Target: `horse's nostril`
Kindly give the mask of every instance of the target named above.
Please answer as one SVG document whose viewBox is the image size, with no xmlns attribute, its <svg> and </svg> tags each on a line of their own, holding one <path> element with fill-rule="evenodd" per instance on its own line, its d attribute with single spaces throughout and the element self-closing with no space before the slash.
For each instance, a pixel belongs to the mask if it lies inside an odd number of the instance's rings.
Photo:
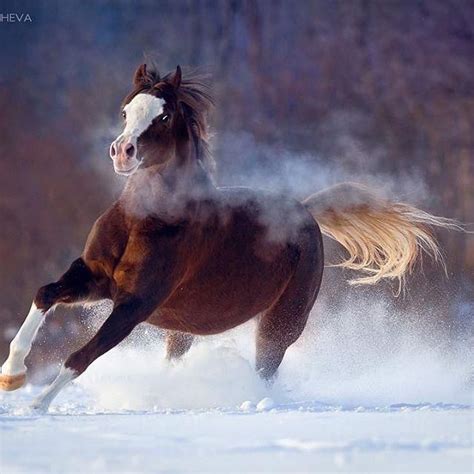
<svg viewBox="0 0 474 474">
<path fill-rule="evenodd" d="M 131 144 L 127 144 L 125 148 L 125 152 L 128 158 L 129 156 L 129 158 L 133 157 L 135 149 L 133 145 Z"/>
<path fill-rule="evenodd" d="M 110 153 L 111 157 L 114 157 L 116 154 L 116 150 L 115 145 L 116 144 L 112 143 L 110 149 Z"/>
</svg>

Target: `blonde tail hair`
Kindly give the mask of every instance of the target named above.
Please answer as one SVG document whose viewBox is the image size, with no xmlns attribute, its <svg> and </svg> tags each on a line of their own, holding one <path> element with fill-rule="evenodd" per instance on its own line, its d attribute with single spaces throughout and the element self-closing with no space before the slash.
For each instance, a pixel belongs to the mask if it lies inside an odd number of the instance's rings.
<svg viewBox="0 0 474 474">
<path fill-rule="evenodd" d="M 411 272 L 419 255 L 424 252 L 444 266 L 443 258 L 437 242 L 431 231 L 431 227 L 439 227 L 447 229 L 464 230 L 463 226 L 456 220 L 435 216 L 404 203 L 392 202 L 378 198 L 368 189 L 357 184 L 343 183 L 313 195 L 302 201 L 319 225 L 323 234 L 339 242 L 347 250 L 348 258 L 335 266 L 362 272 L 367 275 L 348 281 L 352 284 L 376 284 L 383 278 L 399 280 L 399 291 L 403 286 L 405 275 Z"/>
</svg>

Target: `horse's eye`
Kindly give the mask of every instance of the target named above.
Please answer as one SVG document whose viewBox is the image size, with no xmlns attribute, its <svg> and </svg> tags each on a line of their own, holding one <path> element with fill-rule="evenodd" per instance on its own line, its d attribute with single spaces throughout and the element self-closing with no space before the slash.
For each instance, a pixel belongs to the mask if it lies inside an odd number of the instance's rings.
<svg viewBox="0 0 474 474">
<path fill-rule="evenodd" d="M 168 121 L 169 117 L 169 116 L 170 115 L 166 114 L 162 116 L 161 121 L 166 123 Z"/>
<path fill-rule="evenodd" d="M 122 111 L 122 116 L 125 120 L 126 118 L 126 112 L 124 111 Z"/>
</svg>

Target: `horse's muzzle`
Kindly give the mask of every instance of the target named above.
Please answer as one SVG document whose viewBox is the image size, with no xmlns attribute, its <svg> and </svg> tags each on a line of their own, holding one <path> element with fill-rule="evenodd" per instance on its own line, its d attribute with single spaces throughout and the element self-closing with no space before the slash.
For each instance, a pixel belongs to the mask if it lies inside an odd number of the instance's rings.
<svg viewBox="0 0 474 474">
<path fill-rule="evenodd" d="M 138 169 L 140 162 L 137 157 L 137 146 L 136 139 L 131 138 L 127 138 L 121 135 L 111 144 L 109 152 L 111 160 L 113 160 L 115 172 L 122 175 L 131 175 Z"/>
</svg>

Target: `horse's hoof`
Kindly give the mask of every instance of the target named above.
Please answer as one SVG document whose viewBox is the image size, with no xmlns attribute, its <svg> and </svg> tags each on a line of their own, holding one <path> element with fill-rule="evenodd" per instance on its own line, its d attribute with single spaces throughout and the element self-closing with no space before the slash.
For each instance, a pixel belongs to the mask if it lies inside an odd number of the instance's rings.
<svg viewBox="0 0 474 474">
<path fill-rule="evenodd" d="M 0 389 L 6 391 L 13 391 L 23 386 L 26 380 L 26 372 L 21 374 L 14 375 L 0 374 Z"/>
<path fill-rule="evenodd" d="M 36 399 L 30 406 L 30 411 L 34 414 L 42 415 L 47 413 L 49 406 L 49 404 L 39 399 Z"/>
</svg>

